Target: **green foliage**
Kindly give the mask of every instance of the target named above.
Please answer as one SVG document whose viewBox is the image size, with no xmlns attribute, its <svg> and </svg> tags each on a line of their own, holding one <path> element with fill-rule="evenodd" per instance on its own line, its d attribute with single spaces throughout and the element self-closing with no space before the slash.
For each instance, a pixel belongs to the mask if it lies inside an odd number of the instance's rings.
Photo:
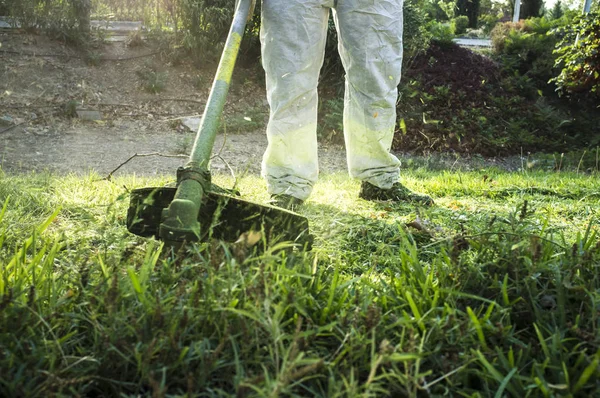
<svg viewBox="0 0 600 398">
<path fill-rule="evenodd" d="M 178 261 L 161 254 L 161 243 L 129 235 L 122 224 L 127 206 L 126 186 L 162 185 L 167 181 L 148 181 L 133 177 L 99 182 L 96 176 L 58 178 L 50 175 L 4 176 L 0 181 L 0 362 L 1 396 L 303 396 L 326 397 L 439 395 L 456 396 L 543 396 L 549 391 L 576 396 L 596 396 L 600 390 L 598 317 L 600 244 L 598 236 L 599 183 L 597 177 L 572 173 L 507 173 L 492 168 L 481 172 L 406 172 L 403 179 L 411 188 L 424 189 L 441 199 L 438 207 L 417 212 L 410 206 L 367 203 L 354 197 L 359 185 L 345 176 L 325 176 L 315 187 L 315 195 L 302 210 L 317 237 L 314 253 L 276 250 L 286 244 L 246 251 L 231 243 L 214 241 L 194 245 Z M 257 176 L 240 179 L 241 189 L 255 199 L 267 198 Z"/>
<path fill-rule="evenodd" d="M 71 1 L 65 0 L 46 1 L 44 0 L 9 0 L 6 4 L 7 11 L 12 23 L 28 30 L 40 29 L 54 36 L 70 41 L 76 41 L 78 29 L 78 22 L 76 13 Z"/>
<path fill-rule="evenodd" d="M 202 57 L 217 58 L 223 47 L 223 41 L 229 29 L 234 11 L 235 0 L 218 0 L 214 1 L 196 0 L 180 0 L 179 4 L 181 11 L 181 27 L 184 32 L 183 45 L 189 51 L 196 54 L 202 54 Z"/>
<path fill-rule="evenodd" d="M 498 15 L 492 14 L 486 14 L 481 16 L 479 20 L 480 24 L 480 26 L 483 30 L 484 33 L 489 34 L 490 34 L 495 27 L 499 20 L 500 19 Z"/>
<path fill-rule="evenodd" d="M 561 18 L 564 14 L 562 2 L 560 0 L 556 1 L 552 9 L 549 14 L 549 18 L 552 19 L 557 19 Z"/>
<path fill-rule="evenodd" d="M 3 15 L 8 15 L 10 21 L 13 25 L 17 25 L 27 30 L 44 32 L 52 37 L 66 42 L 71 44 L 82 45 L 88 45 L 90 41 L 90 4 L 88 0 L 54 0 L 50 1 L 42 0 L 6 0 L 3 6 L 5 10 Z"/>
<path fill-rule="evenodd" d="M 73 118 L 77 116 L 77 108 L 80 104 L 75 100 L 68 100 L 63 106 L 63 113 L 65 117 L 69 118 Z"/>
<path fill-rule="evenodd" d="M 141 80 L 141 83 L 145 90 L 151 93 L 155 94 L 164 91 L 167 80 L 167 73 L 159 70 L 152 65 L 146 65 L 135 72 Z"/>
<path fill-rule="evenodd" d="M 515 23 L 508 22 L 496 25 L 491 34 L 493 47 L 495 51 L 497 59 L 509 73 L 514 73 L 529 80 L 530 84 L 526 85 L 526 91 L 530 96 L 534 96 L 539 88 L 547 92 L 552 92 L 553 88 L 546 83 L 557 74 L 554 70 L 555 57 L 552 52 L 556 42 L 556 37 L 548 33 L 554 24 L 559 23 L 549 21 L 543 17 Z"/>
<path fill-rule="evenodd" d="M 425 54 L 415 60 L 411 67 L 404 70 L 397 110 L 399 126 L 396 131 L 393 146 L 397 151 L 416 151 L 422 153 L 433 151 L 446 151 L 493 156 L 513 154 L 523 151 L 564 151 L 597 146 L 600 135 L 600 122 L 596 110 L 570 106 L 556 96 L 553 87 L 529 73 L 511 69 L 506 62 L 503 66 L 487 57 L 455 45 L 439 46 L 436 41 Z"/>
<path fill-rule="evenodd" d="M 337 98 L 321 101 L 320 103 L 319 116 L 320 114 L 317 133 L 320 139 L 331 142 L 343 143 L 344 138 L 343 131 L 343 118 L 344 100 L 338 96 Z"/>
<path fill-rule="evenodd" d="M 454 22 L 440 22 L 432 21 L 428 24 L 427 29 L 429 30 L 432 39 L 442 46 L 449 46 L 453 44 L 453 40 L 455 36 L 455 27 Z"/>
<path fill-rule="evenodd" d="M 560 39 L 557 44 L 554 52 L 557 56 L 555 67 L 561 68 L 560 74 L 553 80 L 562 93 L 588 93 L 596 96 L 600 95 L 600 13 L 590 13 L 579 18 L 573 23 L 557 29 L 556 34 Z"/>
<path fill-rule="evenodd" d="M 102 58 L 102 54 L 96 51 L 90 50 L 86 53 L 85 59 L 86 63 L 91 66 L 98 66 L 100 63 Z"/>
<path fill-rule="evenodd" d="M 403 40 L 405 64 L 409 64 L 417 55 L 425 51 L 429 46 L 431 36 L 426 28 L 427 15 L 424 11 L 423 0 L 408 0 L 404 2 L 403 19 L 404 27 Z"/>
<path fill-rule="evenodd" d="M 454 19 L 455 31 L 456 34 L 459 35 L 466 33 L 469 24 L 469 20 L 467 16 L 463 15 L 460 15 Z"/>
<path fill-rule="evenodd" d="M 456 1 L 449 1 L 439 0 L 437 4 L 440 9 L 442 10 L 446 17 L 441 20 L 453 20 L 457 9 Z M 432 18 L 438 20 L 441 18 Z"/>
</svg>

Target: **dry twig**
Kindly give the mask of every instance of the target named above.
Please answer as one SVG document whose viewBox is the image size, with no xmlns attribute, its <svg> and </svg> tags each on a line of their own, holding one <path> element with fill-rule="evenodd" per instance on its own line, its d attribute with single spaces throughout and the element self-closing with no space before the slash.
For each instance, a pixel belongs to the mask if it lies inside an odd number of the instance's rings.
<svg viewBox="0 0 600 398">
<path fill-rule="evenodd" d="M 125 161 L 119 165 L 113 170 L 105 177 L 99 180 L 100 181 L 104 180 L 111 181 L 114 174 L 116 172 L 121 168 L 131 161 L 137 157 L 145 157 L 156 156 L 170 158 L 187 158 L 187 155 L 179 154 L 165 154 L 158 152 L 149 153 L 141 154 L 136 153 L 130 157 Z"/>
</svg>

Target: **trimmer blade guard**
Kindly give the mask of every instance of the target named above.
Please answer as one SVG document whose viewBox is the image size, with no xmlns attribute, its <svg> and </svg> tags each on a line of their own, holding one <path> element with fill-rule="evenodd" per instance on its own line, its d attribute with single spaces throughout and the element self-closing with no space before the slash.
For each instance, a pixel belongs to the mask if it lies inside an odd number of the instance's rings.
<svg viewBox="0 0 600 398">
<path fill-rule="evenodd" d="M 243 233 L 251 231 L 262 231 L 267 243 L 278 242 L 294 242 L 306 250 L 311 250 L 313 238 L 309 233 L 308 219 L 296 213 L 276 207 L 255 203 L 222 193 L 210 192 L 204 195 L 198 218 L 201 228 L 199 241 L 206 241 L 209 237 L 234 243 Z M 177 188 L 165 187 L 134 189 L 130 195 L 130 204 L 127 216 L 127 227 L 130 232 L 139 236 L 159 238 L 159 228 L 161 221 L 163 209 L 167 208 L 174 198 Z"/>
</svg>

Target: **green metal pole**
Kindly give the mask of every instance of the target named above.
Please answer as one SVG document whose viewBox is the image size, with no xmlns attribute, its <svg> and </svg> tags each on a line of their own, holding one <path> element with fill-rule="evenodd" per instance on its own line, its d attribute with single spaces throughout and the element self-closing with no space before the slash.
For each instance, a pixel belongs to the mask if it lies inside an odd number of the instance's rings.
<svg viewBox="0 0 600 398">
<path fill-rule="evenodd" d="M 189 160 L 186 165 L 178 170 L 177 175 L 178 183 L 176 195 L 168 208 L 164 210 L 159 232 L 160 237 L 170 245 L 177 245 L 185 241 L 190 242 L 198 239 L 200 231 L 200 225 L 197 220 L 204 193 L 210 188 L 210 173 L 208 167 L 221 116 L 229 88 L 233 71 L 252 4 L 252 0 L 240 0 L 237 5 L 233 21 L 217 71 L 205 110 L 203 114 Z"/>
</svg>

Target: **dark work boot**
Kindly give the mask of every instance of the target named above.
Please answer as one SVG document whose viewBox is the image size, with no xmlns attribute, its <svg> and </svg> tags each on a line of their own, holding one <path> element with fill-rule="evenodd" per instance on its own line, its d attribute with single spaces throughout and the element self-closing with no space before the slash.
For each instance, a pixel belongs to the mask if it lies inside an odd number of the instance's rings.
<svg viewBox="0 0 600 398">
<path fill-rule="evenodd" d="M 289 210 L 294 211 L 301 206 L 304 202 L 303 200 L 287 194 L 279 194 L 275 195 L 271 195 L 271 199 L 268 203 L 271 205 L 283 208 Z"/>
<path fill-rule="evenodd" d="M 433 199 L 427 195 L 415 193 L 407 188 L 399 182 L 394 183 L 392 187 L 388 189 L 380 188 L 363 180 L 359 194 L 359 197 L 366 200 L 375 201 L 385 201 L 390 200 L 396 202 L 412 202 L 427 206 L 430 206 L 434 204 Z"/>
</svg>

